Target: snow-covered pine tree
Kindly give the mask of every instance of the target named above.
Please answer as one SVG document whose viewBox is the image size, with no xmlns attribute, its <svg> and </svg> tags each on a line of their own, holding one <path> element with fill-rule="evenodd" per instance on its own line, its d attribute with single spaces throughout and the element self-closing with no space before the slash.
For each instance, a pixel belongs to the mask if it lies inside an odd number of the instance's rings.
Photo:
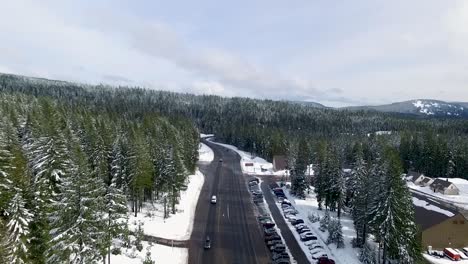
<svg viewBox="0 0 468 264">
<path fill-rule="evenodd" d="M 359 259 L 362 263 L 363 264 L 377 264 L 376 253 L 371 247 L 368 243 L 365 243 L 362 248 L 360 252 Z"/>
<path fill-rule="evenodd" d="M 325 216 L 321 218 L 320 223 L 320 229 L 323 230 L 323 231 L 328 229 L 328 226 L 330 222 L 330 215 L 328 210 L 326 210 L 324 215 Z"/>
<path fill-rule="evenodd" d="M 412 203 L 411 196 L 404 182 L 401 177 L 402 169 L 401 161 L 395 150 L 387 148 L 385 155 L 385 162 L 386 166 L 384 166 L 385 174 L 384 189 L 381 194 L 377 199 L 372 210 L 372 218 L 370 222 L 376 235 L 380 239 L 383 246 L 383 260 L 385 261 L 390 259 L 397 260 L 401 263 L 413 263 L 421 257 L 416 235 L 417 231 L 414 222 L 414 210 Z"/>
<path fill-rule="evenodd" d="M 4 126 L 5 120 L 1 120 L 4 121 L 0 125 L 0 215 L 3 214 L 10 200 L 14 194 L 13 192 L 13 185 L 12 187 L 13 182 L 10 175 L 10 171 L 12 170 L 12 161 L 13 157 L 8 145 L 9 145 L 7 141 L 7 137 L 3 130 Z"/>
<path fill-rule="evenodd" d="M 344 242 L 342 230 L 342 226 L 340 221 L 339 219 L 337 220 L 330 220 L 329 224 L 328 225 L 328 229 L 329 235 L 327 240 L 327 244 L 332 244 L 332 243 L 336 244 L 337 248 L 343 248 L 344 246 Z"/>
<path fill-rule="evenodd" d="M 120 187 L 118 186 L 118 182 L 122 182 L 122 172 L 121 168 L 119 164 L 120 155 L 118 151 L 116 151 L 113 159 L 111 168 L 112 178 L 109 186 L 107 186 L 105 195 L 104 199 L 106 214 L 107 222 L 105 228 L 107 236 L 105 243 L 105 247 L 104 251 L 107 251 L 108 259 L 108 264 L 110 264 L 110 247 L 112 243 L 112 239 L 124 233 L 125 229 L 128 228 L 127 225 L 128 218 L 127 213 L 127 198 Z M 113 145 L 117 149 L 118 143 Z"/>
<path fill-rule="evenodd" d="M 52 238 L 48 261 L 54 263 L 60 262 L 75 263 L 93 263 L 103 258 L 99 249 L 103 247 L 103 237 L 106 237 L 104 228 L 105 224 L 105 216 L 103 213 L 103 206 L 104 184 L 102 180 L 94 175 L 89 171 L 85 156 L 77 144 L 73 144 L 73 163 L 68 174 L 61 178 L 61 182 L 58 186 L 59 192 L 54 198 L 54 207 L 55 211 L 51 213 L 50 218 L 52 222 L 51 234 Z"/>
<path fill-rule="evenodd" d="M 303 138 L 299 143 L 297 156 L 295 164 L 293 173 L 294 177 L 292 177 L 291 182 L 291 190 L 294 195 L 300 198 L 305 198 L 305 191 L 309 188 L 309 184 L 306 179 L 305 175 L 307 167 L 310 162 L 309 151 L 307 142 Z"/>
<path fill-rule="evenodd" d="M 33 216 L 25 206 L 25 202 L 21 193 L 17 192 L 11 201 L 6 211 L 8 222 L 6 226 L 7 230 L 6 249 L 7 247 L 7 259 L 8 263 L 17 264 L 29 263 L 29 258 L 28 251 L 30 238 L 29 225 Z"/>
<path fill-rule="evenodd" d="M 150 248 L 148 248 L 146 254 L 145 261 L 144 259 L 143 264 L 155 264 L 155 262 L 153 259 L 152 261 Z"/>
<path fill-rule="evenodd" d="M 326 161 L 328 153 L 326 143 L 322 141 L 318 145 L 318 149 L 316 157 L 315 166 L 314 181 L 314 192 L 316 193 L 316 197 L 318 202 L 318 209 L 322 211 L 322 205 L 325 199 L 326 193 Z"/>
<path fill-rule="evenodd" d="M 324 168 L 324 172 L 325 194 L 326 192 L 325 199 L 325 206 L 329 208 L 330 210 L 334 211 L 337 209 L 340 198 L 341 191 L 343 191 L 339 189 L 343 186 L 339 186 L 340 177 L 342 176 L 342 172 L 341 168 L 337 154 L 335 150 L 330 150 L 325 160 Z M 343 181 L 340 185 L 344 185 Z"/>
<path fill-rule="evenodd" d="M 349 185 L 351 189 L 351 196 L 352 216 L 354 221 L 354 225 L 356 230 L 356 241 L 354 246 L 358 247 L 362 247 L 367 239 L 368 223 L 368 217 L 369 191 L 369 177 L 368 172 L 367 165 L 363 158 L 362 148 L 359 148 L 356 154 L 353 171 L 351 176 L 352 180 L 352 184 Z"/>
</svg>

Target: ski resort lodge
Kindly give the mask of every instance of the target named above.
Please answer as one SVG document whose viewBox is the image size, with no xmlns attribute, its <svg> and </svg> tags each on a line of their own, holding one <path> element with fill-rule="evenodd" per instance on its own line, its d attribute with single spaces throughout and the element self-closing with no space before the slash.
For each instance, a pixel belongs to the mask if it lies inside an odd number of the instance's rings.
<svg viewBox="0 0 468 264">
<path fill-rule="evenodd" d="M 468 246 L 468 224 L 467 215 L 459 212 L 453 208 L 444 205 L 434 200 L 423 195 L 412 193 L 415 212 L 415 222 L 420 227 L 421 235 L 421 240 L 423 249 L 427 249 L 428 246 L 432 246 L 433 249 L 441 250 L 448 247 L 457 248 L 463 248 Z"/>
</svg>

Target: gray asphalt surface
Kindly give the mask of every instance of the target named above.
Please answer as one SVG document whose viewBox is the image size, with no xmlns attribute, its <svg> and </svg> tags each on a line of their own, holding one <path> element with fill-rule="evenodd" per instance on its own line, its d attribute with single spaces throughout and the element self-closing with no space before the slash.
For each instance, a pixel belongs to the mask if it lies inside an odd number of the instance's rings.
<svg viewBox="0 0 468 264">
<path fill-rule="evenodd" d="M 270 188 L 269 185 L 277 181 L 275 179 L 268 176 L 262 177 L 263 181 L 261 184 L 262 191 L 270 209 L 273 218 L 278 227 L 281 231 L 282 236 L 290 251 L 295 260 L 299 263 L 310 263 L 288 226 L 281 212 L 276 205 L 275 197 Z"/>
<path fill-rule="evenodd" d="M 253 212 L 253 204 L 247 189 L 245 179 L 240 167 L 240 158 L 237 153 L 207 141 L 202 141 L 213 149 L 215 155 L 212 163 L 198 165 L 205 176 L 205 182 L 202 188 L 196 210 L 193 230 L 189 245 L 189 264 L 207 264 L 214 263 L 237 264 L 260 263 L 269 263 L 269 253 L 263 240 L 263 234 Z M 206 235 L 212 240 L 211 249 L 206 250 L 203 248 Z M 210 200 L 212 195 L 216 195 L 218 200 L 217 205 L 211 205 Z M 224 162 L 218 162 L 221 157 Z"/>
</svg>

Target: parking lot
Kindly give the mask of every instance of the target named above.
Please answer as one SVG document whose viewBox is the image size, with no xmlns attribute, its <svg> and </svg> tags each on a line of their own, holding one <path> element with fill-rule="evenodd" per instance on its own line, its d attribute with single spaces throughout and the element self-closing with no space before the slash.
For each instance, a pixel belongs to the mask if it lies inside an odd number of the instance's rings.
<svg viewBox="0 0 468 264">
<path fill-rule="evenodd" d="M 290 251 L 281 235 L 281 230 L 277 227 L 275 222 L 271 215 L 270 211 L 265 203 L 263 193 L 260 187 L 260 180 L 257 178 L 253 178 L 248 180 L 248 187 L 252 197 L 252 199 L 258 211 L 257 220 L 263 231 L 265 244 L 271 253 L 271 263 L 276 264 L 286 264 L 297 263 L 295 259 L 291 255 Z"/>
</svg>

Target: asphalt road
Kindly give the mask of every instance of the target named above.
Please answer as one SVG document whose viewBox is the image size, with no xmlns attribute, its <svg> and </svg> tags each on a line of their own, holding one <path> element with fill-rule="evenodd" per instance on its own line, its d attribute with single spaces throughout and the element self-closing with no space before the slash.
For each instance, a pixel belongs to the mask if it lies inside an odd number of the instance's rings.
<svg viewBox="0 0 468 264">
<path fill-rule="evenodd" d="M 246 186 L 245 179 L 240 167 L 240 158 L 237 153 L 212 143 L 203 141 L 214 150 L 214 161 L 209 164 L 199 164 L 200 170 L 205 174 L 205 182 L 202 188 L 196 210 L 192 234 L 189 245 L 189 264 L 208 264 L 212 263 L 229 264 L 269 263 L 269 253 L 263 241 L 263 235 L 254 215 L 252 202 Z M 205 250 L 203 247 L 206 236 L 211 238 L 211 249 Z M 218 200 L 216 205 L 210 204 L 211 195 L 216 195 Z M 224 162 L 218 162 L 221 157 Z"/>
<path fill-rule="evenodd" d="M 295 260 L 300 264 L 304 263 L 310 263 L 307 257 L 302 249 L 298 243 L 292 232 L 289 228 L 281 212 L 276 205 L 276 201 L 272 192 L 269 185 L 277 181 L 273 178 L 268 176 L 261 178 L 265 181 L 261 183 L 261 187 L 262 191 L 270 209 L 273 218 L 278 227 L 281 231 L 282 236 L 290 251 Z"/>
</svg>

